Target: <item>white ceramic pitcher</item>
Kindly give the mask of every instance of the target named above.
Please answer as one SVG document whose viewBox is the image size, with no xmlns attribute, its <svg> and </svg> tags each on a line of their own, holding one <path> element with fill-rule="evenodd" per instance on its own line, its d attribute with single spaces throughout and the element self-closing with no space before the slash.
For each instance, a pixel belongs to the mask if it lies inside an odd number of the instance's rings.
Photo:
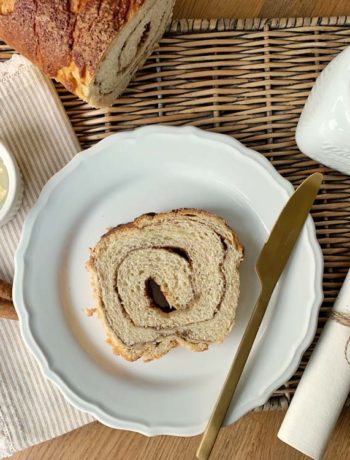
<svg viewBox="0 0 350 460">
<path fill-rule="evenodd" d="M 332 60 L 322 72 L 316 82 L 303 109 L 296 131 L 296 141 L 299 148 L 302 152 L 316 161 L 350 175 L 350 46 Z"/>
</svg>

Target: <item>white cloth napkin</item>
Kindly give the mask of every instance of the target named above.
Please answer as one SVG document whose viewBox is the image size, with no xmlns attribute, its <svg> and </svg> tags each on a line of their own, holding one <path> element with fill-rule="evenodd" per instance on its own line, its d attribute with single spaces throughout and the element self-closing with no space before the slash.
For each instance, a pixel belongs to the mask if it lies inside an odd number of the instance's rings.
<svg viewBox="0 0 350 460">
<path fill-rule="evenodd" d="M 279 431 L 278 436 L 281 440 L 314 459 L 319 460 L 324 453 L 327 443 L 350 391 L 350 347 L 348 342 L 350 334 L 350 327 L 341 324 L 331 319 L 327 323 L 305 370 L 296 392 Z M 350 314 L 350 271 L 345 280 L 334 307 L 334 311 Z"/>
<path fill-rule="evenodd" d="M 65 165 L 80 148 L 79 144 L 52 83 L 28 61 L 22 57 L 15 55 L 11 60 L 0 64 L 0 138 L 4 141 L 16 158 L 22 173 L 25 189 L 22 207 L 15 218 L 0 229 L 0 278 L 12 282 L 14 268 L 14 254 L 19 238 L 24 218 L 36 200 L 43 186 L 51 176 Z M 92 421 L 92 417 L 75 409 L 67 403 L 55 386 L 43 378 L 37 363 L 25 347 L 19 333 L 19 327 L 17 321 L 0 320 L 0 458 L 10 455 L 29 446 L 39 443 L 67 432 Z"/>
</svg>

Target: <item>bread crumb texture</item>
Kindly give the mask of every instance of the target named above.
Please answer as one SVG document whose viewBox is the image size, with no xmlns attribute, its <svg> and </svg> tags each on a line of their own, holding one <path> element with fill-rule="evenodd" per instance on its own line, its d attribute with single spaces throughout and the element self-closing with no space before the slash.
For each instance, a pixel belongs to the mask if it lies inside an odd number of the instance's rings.
<svg viewBox="0 0 350 460">
<path fill-rule="evenodd" d="M 89 317 L 93 316 L 97 310 L 96 308 L 92 308 L 86 307 L 87 308 L 83 308 L 85 309 L 83 310 L 85 314 Z"/>
<path fill-rule="evenodd" d="M 90 272 L 92 286 L 99 318 L 103 321 L 107 334 L 107 341 L 114 353 L 130 361 L 142 358 L 147 361 L 159 358 L 178 345 L 193 351 L 205 351 L 210 344 L 223 342 L 233 327 L 239 295 L 239 266 L 243 258 L 243 249 L 236 234 L 220 217 L 202 210 L 192 209 L 178 209 L 171 212 L 141 215 L 131 223 L 118 226 L 107 232 L 91 251 L 87 267 Z"/>
</svg>

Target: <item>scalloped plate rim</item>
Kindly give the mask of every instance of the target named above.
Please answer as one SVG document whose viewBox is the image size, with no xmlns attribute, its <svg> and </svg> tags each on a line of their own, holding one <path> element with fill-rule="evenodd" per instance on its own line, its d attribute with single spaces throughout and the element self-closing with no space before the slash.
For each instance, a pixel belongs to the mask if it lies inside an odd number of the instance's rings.
<svg viewBox="0 0 350 460">
<path fill-rule="evenodd" d="M 78 409 L 88 413 L 102 423 L 112 428 L 126 429 L 140 433 L 147 436 L 165 435 L 184 436 L 195 436 L 203 431 L 205 423 L 189 426 L 159 426 L 146 423 L 120 419 L 107 414 L 99 407 L 86 401 L 74 392 L 49 363 L 44 351 L 40 348 L 30 327 L 30 319 L 28 310 L 24 307 L 23 294 L 20 288 L 23 284 L 25 252 L 29 245 L 31 233 L 36 219 L 46 204 L 51 194 L 62 180 L 83 162 L 88 160 L 91 155 L 95 155 L 106 146 L 118 138 L 127 138 L 156 133 L 168 134 L 180 133 L 189 134 L 227 144 L 247 155 L 253 160 L 260 164 L 285 193 L 290 196 L 294 189 L 290 182 L 283 178 L 274 167 L 264 156 L 242 144 L 228 135 L 208 132 L 191 126 L 177 127 L 158 125 L 150 125 L 132 130 L 112 134 L 86 150 L 76 154 L 70 162 L 53 176 L 49 180 L 43 188 L 37 201 L 26 217 L 20 240 L 15 256 L 15 274 L 13 288 L 14 302 L 20 318 L 20 329 L 23 340 L 38 362 L 44 376 L 56 385 L 70 403 Z M 303 354 L 312 341 L 317 327 L 318 311 L 323 298 L 322 282 L 323 260 L 321 249 L 316 237 L 316 232 L 313 220 L 310 216 L 307 220 L 307 234 L 309 243 L 315 259 L 315 274 L 314 295 L 308 327 L 304 337 L 296 347 L 293 357 L 279 378 L 262 390 L 261 395 L 246 402 L 237 413 L 234 419 L 230 419 L 227 424 L 232 424 L 249 411 L 265 403 L 270 397 L 272 392 L 289 379 L 297 369 Z"/>
</svg>

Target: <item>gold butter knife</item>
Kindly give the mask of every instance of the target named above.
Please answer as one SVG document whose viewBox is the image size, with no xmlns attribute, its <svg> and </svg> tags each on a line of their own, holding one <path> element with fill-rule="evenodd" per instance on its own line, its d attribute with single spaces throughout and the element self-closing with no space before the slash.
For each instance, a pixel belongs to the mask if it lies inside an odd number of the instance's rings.
<svg viewBox="0 0 350 460">
<path fill-rule="evenodd" d="M 268 239 L 262 249 L 257 262 L 256 269 L 261 285 L 261 292 L 239 346 L 233 362 L 227 376 L 222 390 L 203 435 L 196 455 L 199 460 L 207 460 L 213 447 L 219 431 L 227 412 L 249 355 L 263 318 L 272 294 L 292 251 L 319 190 L 323 177 L 321 173 L 314 173 L 305 180 L 297 189 L 284 207 L 275 224 Z"/>
</svg>

